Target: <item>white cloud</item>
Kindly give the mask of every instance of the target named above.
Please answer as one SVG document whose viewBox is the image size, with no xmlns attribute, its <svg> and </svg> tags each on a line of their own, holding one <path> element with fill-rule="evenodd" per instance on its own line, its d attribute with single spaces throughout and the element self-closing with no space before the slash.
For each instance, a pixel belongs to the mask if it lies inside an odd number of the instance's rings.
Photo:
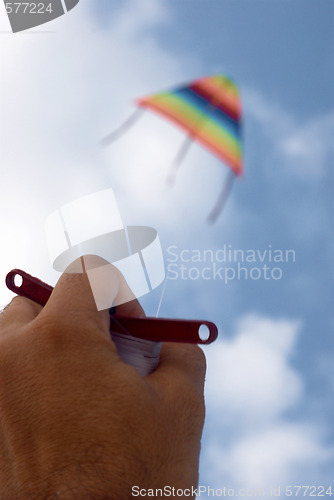
<svg viewBox="0 0 334 500">
<path fill-rule="evenodd" d="M 126 142 L 120 142 L 120 148 L 102 150 L 99 142 L 104 135 L 117 127 L 127 112 L 133 111 L 132 99 L 180 78 L 185 66 L 156 44 L 149 28 L 168 22 L 169 14 L 164 2 L 155 0 L 132 0 L 121 6 L 110 19 L 109 25 L 100 30 L 91 14 L 93 2 L 80 2 L 74 10 L 50 23 L 47 28 L 53 33 L 37 33 L 47 30 L 43 26 L 29 32 L 1 34 L 2 52 L 0 79 L 0 94 L 1 116 L 0 131 L 2 175 L 0 209 L 3 215 L 0 224 L 1 235 L 9 234 L 2 248 L 0 279 L 3 284 L 5 275 L 12 267 L 20 267 L 54 283 L 57 275 L 51 271 L 44 235 L 44 221 L 53 210 L 65 203 L 89 193 L 112 186 L 122 187 L 116 194 L 124 204 L 133 198 L 125 214 L 128 224 L 135 224 L 141 200 L 148 201 L 143 179 L 155 177 L 156 158 L 167 156 L 169 134 L 149 139 L 145 133 L 145 126 L 138 129 L 137 139 L 128 148 Z M 0 304 L 6 303 L 12 295 L 1 287 Z M 31 235 L 22 242 L 22 234 Z M 148 159 L 142 154 L 149 150 Z"/>
<path fill-rule="evenodd" d="M 168 3 L 161 0 L 130 0 L 113 11 L 108 22 L 99 27 L 91 14 L 93 1 L 81 1 L 74 10 L 48 24 L 48 29 L 53 33 L 40 33 L 47 29 L 43 25 L 30 32 L 4 35 L 1 39 L 4 57 L 1 64 L 0 83 L 1 122 L 0 131 L 3 176 L 1 188 L 0 211 L 7 216 L 0 225 L 0 231 L 10 226 L 13 239 L 19 241 L 18 235 L 26 231 L 32 235 L 33 244 L 27 243 L 14 253 L 8 240 L 2 251 L 0 274 L 1 281 L 10 267 L 20 267 L 54 284 L 57 274 L 51 271 L 44 235 L 43 222 L 50 213 L 62 204 L 87 194 L 104 188 L 113 187 L 125 221 L 129 224 L 150 224 L 167 233 L 166 242 L 170 237 L 191 236 L 204 241 L 204 234 L 198 235 L 200 226 L 211 239 L 215 237 L 211 227 L 207 228 L 205 219 L 221 189 L 223 176 L 227 169 L 195 143 L 178 174 L 174 189 L 166 189 L 165 180 L 168 169 L 186 136 L 170 124 L 149 113 L 123 138 L 105 150 L 100 148 L 100 139 L 119 126 L 135 108 L 132 99 L 192 78 L 195 62 L 170 53 L 156 43 L 154 29 L 171 21 Z M 233 226 L 236 232 L 234 200 L 229 200 L 228 213 L 224 221 L 224 228 Z M 2 288 L 0 295 L 0 304 L 8 301 L 11 294 Z"/>
<path fill-rule="evenodd" d="M 147 29 L 153 26 L 155 28 L 160 24 L 164 24 L 170 20 L 171 13 L 167 6 L 163 0 L 131 0 L 123 3 L 118 10 L 114 9 L 114 16 L 110 18 L 109 27 L 113 30 L 113 34 L 117 39 L 122 38 L 125 40 L 127 45 L 138 37 L 141 39 L 144 35 L 145 39 L 147 34 Z"/>
<path fill-rule="evenodd" d="M 307 175 L 312 179 L 320 179 L 324 176 L 326 165 L 329 165 L 334 157 L 333 137 L 334 131 L 334 111 L 304 124 L 298 127 L 288 136 L 281 142 L 281 150 L 287 159 L 293 162 L 295 171 L 298 175 L 303 176 Z"/>
<path fill-rule="evenodd" d="M 207 354 L 208 360 L 207 386 L 206 390 L 207 404 L 223 412 L 223 419 L 235 419 L 246 424 L 261 425 L 279 415 L 285 410 L 297 403 L 302 393 L 302 382 L 298 374 L 289 364 L 289 360 L 296 342 L 300 326 L 299 322 L 295 321 L 281 320 L 276 321 L 256 316 L 250 316 L 242 319 L 237 326 L 237 332 L 232 340 L 224 340 L 217 342 L 214 349 L 210 349 Z"/>
<path fill-rule="evenodd" d="M 322 115 L 313 117 L 305 122 L 299 124 L 295 116 L 275 103 L 270 101 L 263 95 L 253 89 L 247 88 L 243 92 L 245 115 L 250 117 L 260 124 L 263 131 L 271 140 L 282 161 L 282 167 L 286 173 L 305 183 L 313 183 L 324 178 L 334 152 L 332 139 L 334 130 L 334 113 L 331 109 Z"/>
<path fill-rule="evenodd" d="M 256 315 L 250 315 L 240 319 L 236 326 L 236 331 L 231 339 L 219 341 L 214 347 L 207 349 L 208 371 L 206 385 L 206 400 L 208 412 L 208 419 L 202 459 L 203 469 L 201 481 L 217 488 L 230 485 L 236 488 L 265 488 L 268 492 L 270 487 L 286 484 L 296 484 L 297 479 L 312 477 L 320 478 L 322 465 L 334 457 L 333 451 L 325 443 L 325 431 L 319 423 L 307 421 L 306 414 L 304 419 L 289 420 L 287 411 L 297 409 L 303 395 L 303 381 L 301 375 L 292 365 L 292 357 L 295 351 L 301 326 L 301 322 L 284 319 L 276 320 Z"/>
<path fill-rule="evenodd" d="M 286 133 L 293 125 L 294 121 L 292 116 L 273 101 L 269 101 L 265 96 L 258 91 L 254 89 L 246 87 L 242 93 L 243 104 L 245 116 L 249 115 L 263 126 L 264 129 L 271 137 L 280 136 Z"/>
<path fill-rule="evenodd" d="M 225 448 L 214 445 L 210 448 L 208 461 L 215 470 L 213 483 L 219 485 L 219 480 L 225 484 L 231 484 L 238 488 L 251 488 L 255 489 L 264 488 L 267 493 L 271 487 L 276 487 L 280 485 L 297 484 L 300 479 L 307 482 L 302 484 L 311 484 L 307 481 L 320 475 L 320 469 L 327 460 L 333 457 L 333 453 L 323 443 L 321 434 L 316 432 L 312 426 L 281 423 L 273 425 L 258 432 L 250 434 L 240 439 L 236 439 L 230 447 Z"/>
</svg>

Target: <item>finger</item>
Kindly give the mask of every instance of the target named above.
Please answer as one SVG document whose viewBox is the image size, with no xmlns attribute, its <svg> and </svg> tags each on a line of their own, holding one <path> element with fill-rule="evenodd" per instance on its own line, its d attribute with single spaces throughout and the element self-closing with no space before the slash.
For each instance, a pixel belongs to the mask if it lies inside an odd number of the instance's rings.
<svg viewBox="0 0 334 500">
<path fill-rule="evenodd" d="M 12 300 L 5 308 L 0 315 L 0 324 L 1 334 L 8 327 L 15 327 L 23 326 L 34 320 L 41 310 L 42 308 L 40 305 L 24 297 L 16 296 Z"/>
<path fill-rule="evenodd" d="M 160 355 L 160 360 L 158 368 L 149 377 L 154 383 L 171 385 L 175 384 L 179 384 L 182 380 L 186 383 L 190 383 L 197 388 L 201 394 L 204 388 L 205 375 L 206 371 L 206 363 L 205 356 L 202 350 L 196 344 L 174 343 L 163 343 Z"/>
<path fill-rule="evenodd" d="M 73 263 L 72 273 L 74 268 L 79 273 L 84 265 L 84 269 L 87 273 L 97 307 L 99 310 L 108 309 L 113 305 L 116 305 L 118 314 L 129 316 L 138 316 L 142 317 L 146 315 L 143 310 L 123 275 L 117 268 L 107 261 L 99 257 L 87 255 Z"/>
<path fill-rule="evenodd" d="M 115 268 L 118 276 L 119 284 L 119 289 L 117 295 L 115 299 L 115 304 L 121 304 L 116 306 L 117 314 L 125 316 L 138 317 L 145 317 L 145 313 L 139 302 L 135 297 L 128 285 L 124 277 L 120 271 Z"/>
<path fill-rule="evenodd" d="M 111 302 L 118 292 L 118 277 L 113 267 L 109 266 L 103 275 L 106 278 L 98 282 L 95 278 L 93 281 L 88 279 L 85 264 L 87 264 L 94 269 L 105 265 L 105 261 L 95 256 L 86 256 L 75 261 L 68 267 L 59 280 L 52 293 L 49 300 L 40 314 L 41 319 L 46 316 L 56 318 L 65 317 L 68 325 L 74 324 L 89 328 L 94 324 L 102 330 L 107 338 L 110 338 L 109 331 L 110 321 L 108 309 L 98 310 L 95 298 L 97 294 L 100 298 L 106 294 Z"/>
</svg>

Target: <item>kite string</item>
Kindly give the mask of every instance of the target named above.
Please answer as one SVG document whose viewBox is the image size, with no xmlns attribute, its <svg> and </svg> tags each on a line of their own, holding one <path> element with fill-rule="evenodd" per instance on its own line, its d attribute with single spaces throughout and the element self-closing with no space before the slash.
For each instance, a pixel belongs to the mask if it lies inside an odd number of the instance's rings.
<svg viewBox="0 0 334 500">
<path fill-rule="evenodd" d="M 156 314 L 156 318 L 158 317 L 160 310 L 163 299 L 165 294 L 167 283 L 168 277 L 168 273 L 166 277 L 167 278 L 165 278 L 161 294 L 159 303 Z"/>
</svg>

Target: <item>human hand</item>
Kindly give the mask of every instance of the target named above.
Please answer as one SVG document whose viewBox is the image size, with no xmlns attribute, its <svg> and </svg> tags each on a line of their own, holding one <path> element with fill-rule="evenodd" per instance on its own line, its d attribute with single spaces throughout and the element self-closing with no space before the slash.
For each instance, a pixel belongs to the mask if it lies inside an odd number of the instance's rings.
<svg viewBox="0 0 334 500">
<path fill-rule="evenodd" d="M 124 363 L 119 357 L 109 334 L 109 315 L 107 311 L 97 311 L 86 274 L 64 274 L 60 279 L 44 309 L 28 299 L 16 297 L 0 316 L 0 496 L 2 500 L 60 499 L 73 500 L 132 499 L 132 485 L 149 490 L 168 486 L 187 490 L 197 485 L 200 442 L 204 418 L 203 390 L 205 370 L 205 360 L 202 352 L 197 346 L 185 344 L 163 344 L 158 369 L 147 377 L 141 377 L 133 367 Z M 118 312 L 123 315 L 142 316 L 143 312 L 137 300 L 118 306 Z M 120 287 L 115 286 L 115 293 L 122 294 L 126 285 L 118 275 Z"/>
</svg>

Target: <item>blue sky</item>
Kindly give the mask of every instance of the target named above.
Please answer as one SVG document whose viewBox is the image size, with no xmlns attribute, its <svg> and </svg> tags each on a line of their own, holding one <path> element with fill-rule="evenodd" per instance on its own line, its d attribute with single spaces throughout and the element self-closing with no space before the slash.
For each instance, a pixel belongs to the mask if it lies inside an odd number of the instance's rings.
<svg viewBox="0 0 334 500">
<path fill-rule="evenodd" d="M 238 0 L 129 0 L 125 2 L 83 0 L 68 14 L 49 24 L 52 34 L 1 34 L 4 58 L 0 77 L 2 120 L 0 127 L 5 174 L 1 189 L 2 232 L 5 242 L 1 267 L 2 280 L 10 268 L 20 267 L 54 284 L 58 275 L 50 267 L 42 229 L 47 215 L 63 203 L 105 187 L 113 187 L 126 223 L 151 225 L 158 229 L 167 260 L 171 244 L 180 251 L 231 248 L 244 250 L 294 249 L 296 262 L 281 263 L 281 280 L 203 280 L 179 279 L 168 282 L 160 315 L 203 318 L 215 321 L 220 329 L 220 341 L 206 349 L 208 360 L 207 397 L 207 422 L 204 435 L 201 468 L 201 482 L 221 487 L 228 484 L 236 487 L 287 484 L 330 484 L 334 462 L 333 429 L 334 356 L 332 295 L 333 291 L 333 207 L 334 57 L 334 7 L 332 1 Z M 244 114 L 244 179 L 236 181 L 224 212 L 213 227 L 204 221 L 220 189 L 226 167 L 199 146 L 194 144 L 180 169 L 173 191 L 164 190 L 164 177 L 184 135 L 159 118 L 148 114 L 118 143 L 102 151 L 98 146 L 99 139 L 115 128 L 133 111 L 132 99 L 200 76 L 224 72 L 234 77 L 241 91 Z M 156 293 L 142 300 L 150 314 L 154 314 L 160 295 Z M 2 288 L 1 303 L 5 304 L 12 296 Z M 201 270 L 206 263 L 183 263 Z M 1 29 L 8 29 L 2 16 Z"/>
</svg>

